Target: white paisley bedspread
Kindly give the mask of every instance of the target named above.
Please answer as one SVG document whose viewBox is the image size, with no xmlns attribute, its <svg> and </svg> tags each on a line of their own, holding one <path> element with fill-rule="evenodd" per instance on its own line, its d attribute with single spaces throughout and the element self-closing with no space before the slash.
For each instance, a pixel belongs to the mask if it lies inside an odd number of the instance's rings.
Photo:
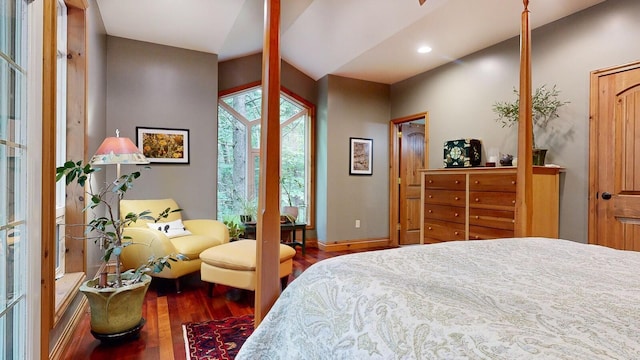
<svg viewBox="0 0 640 360">
<path fill-rule="evenodd" d="M 528 238 L 453 242 L 345 255 L 321 261 L 309 268 L 288 286 L 262 322 L 240 350 L 237 359 L 606 359 L 640 359 L 640 253 L 617 250 L 556 239 Z"/>
</svg>

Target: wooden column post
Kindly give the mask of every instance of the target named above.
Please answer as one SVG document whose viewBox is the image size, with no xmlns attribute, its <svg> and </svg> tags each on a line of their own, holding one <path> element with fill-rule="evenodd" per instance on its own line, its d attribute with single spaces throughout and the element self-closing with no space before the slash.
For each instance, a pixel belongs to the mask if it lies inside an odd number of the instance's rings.
<svg viewBox="0 0 640 360">
<path fill-rule="evenodd" d="M 532 209 L 533 205 L 532 182 L 532 171 L 533 161 L 532 157 L 533 139 L 532 108 L 531 73 L 531 48 L 530 43 L 531 33 L 529 25 L 529 21 L 528 0 L 523 0 L 524 8 L 521 17 L 521 36 L 519 106 L 518 151 L 517 178 L 516 195 L 515 236 L 520 237 L 531 236 L 532 230 Z"/>
<path fill-rule="evenodd" d="M 265 19 L 262 76 L 262 108 L 259 195 L 256 239 L 257 261 L 256 265 L 257 279 L 255 298 L 255 327 L 259 324 L 266 315 L 280 294 L 279 270 L 280 216 L 280 115 L 280 0 L 265 0 Z"/>
<path fill-rule="evenodd" d="M 52 0 L 44 0 L 43 5 L 43 51 L 42 126 L 42 208 L 41 229 L 42 235 L 41 302 L 40 356 L 43 360 L 49 358 L 49 335 L 54 323 L 55 307 L 55 262 L 56 258 L 55 251 L 56 242 L 55 235 L 55 223 L 56 219 L 55 208 L 55 196 L 56 192 L 55 181 L 55 153 L 50 150 L 56 148 L 56 84 L 57 68 L 56 63 L 57 45 L 56 2 Z"/>
</svg>

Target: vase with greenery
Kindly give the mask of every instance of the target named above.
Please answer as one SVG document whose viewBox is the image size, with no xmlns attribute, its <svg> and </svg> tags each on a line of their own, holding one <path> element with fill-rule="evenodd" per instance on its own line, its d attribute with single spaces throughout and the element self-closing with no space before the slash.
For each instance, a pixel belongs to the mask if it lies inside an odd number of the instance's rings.
<svg viewBox="0 0 640 360">
<path fill-rule="evenodd" d="M 534 157 L 534 165 L 544 165 L 544 155 L 548 149 L 542 149 L 537 146 L 535 138 L 535 129 L 538 128 L 544 130 L 546 129 L 550 121 L 559 117 L 558 113 L 558 109 L 564 105 L 569 103 L 569 101 L 564 101 L 559 99 L 560 92 L 554 84 L 550 89 L 545 84 L 536 89 L 532 97 L 532 120 L 534 127 L 533 143 Z M 519 119 L 519 91 L 514 87 L 513 92 L 516 98 L 512 101 L 498 102 L 494 103 L 492 109 L 498 116 L 496 120 L 504 127 L 510 127 L 516 124 Z M 536 156 L 536 152 L 541 155 Z"/>
<path fill-rule="evenodd" d="M 243 223 L 247 223 L 252 222 L 256 218 L 257 212 L 257 206 L 255 197 L 250 196 L 242 201 L 242 214 L 240 214 L 240 221 Z"/>
<path fill-rule="evenodd" d="M 300 198 L 304 190 L 302 181 L 293 175 L 289 174 L 290 175 L 283 175 L 280 180 L 282 190 L 286 198 L 286 202 L 282 210 L 282 214 L 284 221 L 294 223 L 297 219 L 299 212 L 299 207 L 303 206 L 303 204 L 295 201 Z"/>
<path fill-rule="evenodd" d="M 83 213 L 92 210 L 93 218 L 86 224 L 76 224 L 85 228 L 85 239 L 91 239 L 104 250 L 102 259 L 106 264 L 113 260 L 114 270 L 112 274 L 102 273 L 97 278 L 86 281 L 80 289 L 88 299 L 91 307 L 91 321 L 92 335 L 101 340 L 111 340 L 118 339 L 122 336 L 131 336 L 133 331 L 139 331 L 144 323 L 142 316 L 142 305 L 151 277 L 146 273 L 162 271 L 166 267 L 171 268 L 170 262 L 186 259 L 182 254 L 170 255 L 158 258 L 149 258 L 147 262 L 134 269 L 120 269 L 120 255 L 124 247 L 136 245 L 132 239 L 123 235 L 124 228 L 140 219 L 157 221 L 180 209 L 166 209 L 154 217 L 147 211 L 125 214 L 121 216 L 117 212 L 119 202 L 141 174 L 137 171 L 122 175 L 96 190 L 91 180 L 92 174 L 100 169 L 79 161 L 67 161 L 64 165 L 56 169 L 56 182 L 64 178 L 67 185 L 74 183 L 85 189 L 89 204 L 84 208 Z"/>
</svg>

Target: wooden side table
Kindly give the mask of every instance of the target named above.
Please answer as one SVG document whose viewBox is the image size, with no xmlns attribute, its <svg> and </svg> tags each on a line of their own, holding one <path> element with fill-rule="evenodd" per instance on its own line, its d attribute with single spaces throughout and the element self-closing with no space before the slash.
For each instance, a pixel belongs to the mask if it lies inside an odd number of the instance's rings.
<svg viewBox="0 0 640 360">
<path fill-rule="evenodd" d="M 280 223 L 281 231 L 281 243 L 288 245 L 295 249 L 296 245 L 297 246 L 301 247 L 303 256 L 306 254 L 306 223 Z M 251 239 L 255 239 L 256 235 L 256 223 L 254 222 L 244 223 L 245 229 L 245 238 Z M 291 234 L 291 241 L 285 241 L 282 238 L 282 233 L 290 230 Z M 302 234 L 301 242 L 296 240 L 296 234 L 297 230 L 301 230 Z"/>
</svg>

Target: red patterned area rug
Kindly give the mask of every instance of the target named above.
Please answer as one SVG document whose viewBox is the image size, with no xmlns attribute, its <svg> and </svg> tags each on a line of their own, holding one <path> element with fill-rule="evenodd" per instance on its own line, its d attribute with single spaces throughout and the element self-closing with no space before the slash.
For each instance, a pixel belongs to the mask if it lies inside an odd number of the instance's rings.
<svg viewBox="0 0 640 360">
<path fill-rule="evenodd" d="M 230 317 L 225 319 L 183 324 L 183 330 L 185 345 L 187 360 L 209 360 L 220 359 L 229 360 L 234 359 L 243 343 L 254 330 L 254 316 L 251 314 L 237 317 Z"/>
</svg>

